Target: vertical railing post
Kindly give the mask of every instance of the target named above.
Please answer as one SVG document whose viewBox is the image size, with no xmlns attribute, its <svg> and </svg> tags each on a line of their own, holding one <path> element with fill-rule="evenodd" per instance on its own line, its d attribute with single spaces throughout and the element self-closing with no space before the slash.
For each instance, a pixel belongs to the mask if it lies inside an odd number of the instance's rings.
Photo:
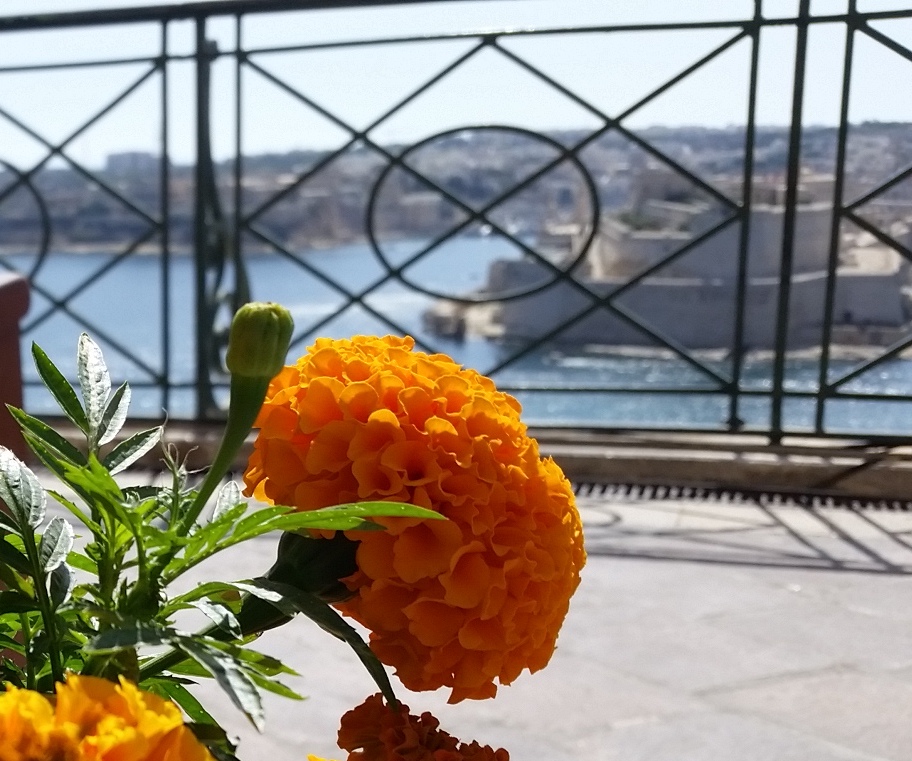
<svg viewBox="0 0 912 761">
<path fill-rule="evenodd" d="M 221 356 L 227 340 L 227 328 L 235 311 L 250 299 L 250 289 L 235 230 L 237 223 L 227 219 L 222 207 L 212 153 L 210 115 L 212 62 L 220 55 L 216 43 L 206 38 L 205 16 L 199 16 L 196 22 L 197 144 L 194 228 L 196 292 L 196 329 L 197 416 L 201 419 L 220 418 L 225 414 L 215 399 L 213 377 L 225 372 Z M 238 37 L 236 55 L 240 61 L 241 51 Z M 219 326 L 220 312 L 223 319 Z M 235 203 L 239 197 L 236 190 Z"/>
<path fill-rule="evenodd" d="M 217 306 L 210 292 L 209 273 L 218 255 L 219 213 L 211 147 L 210 102 L 211 78 L 211 64 L 216 51 L 214 44 L 206 39 L 206 16 L 196 18 L 196 154 L 195 177 L 194 241 L 196 312 L 196 372 L 197 418 L 206 420 L 217 414 L 211 375 L 214 363 L 218 358 L 218 348 L 214 333 Z"/>
<path fill-rule="evenodd" d="M 770 430 L 770 441 L 777 444 L 783 436 L 783 408 L 786 356 L 788 348 L 788 338 L 791 286 L 795 248 L 795 233 L 796 229 L 803 113 L 803 100 L 807 51 L 810 0 L 801 0 L 795 26 L 796 33 L 795 59 L 785 196 L 779 280 L 779 296 L 777 308 Z"/>
<path fill-rule="evenodd" d="M 750 227 L 753 192 L 754 158 L 756 133 L 756 113 L 762 10 L 762 0 L 755 0 L 754 15 L 751 25 L 751 49 L 747 117 L 745 132 L 745 148 L 742 181 L 742 200 L 739 212 L 740 220 L 735 312 L 734 337 L 732 363 L 732 378 L 729 403 L 728 431 L 733 432 L 740 431 L 744 424 L 740 407 L 742 399 L 741 388 L 745 354 L 750 347 L 746 346 L 744 338 L 748 285 Z"/>
<path fill-rule="evenodd" d="M 836 160 L 834 176 L 833 202 L 828 257 L 827 280 L 822 329 L 820 362 L 818 370 L 818 390 L 815 413 L 815 433 L 824 433 L 825 412 L 829 374 L 833 318 L 842 221 L 845 205 L 845 169 L 849 120 L 849 105 L 856 25 L 853 18 L 857 13 L 857 0 L 849 0 L 849 19 L 846 23 L 846 32 L 843 65 L 839 124 L 837 133 Z"/>
</svg>

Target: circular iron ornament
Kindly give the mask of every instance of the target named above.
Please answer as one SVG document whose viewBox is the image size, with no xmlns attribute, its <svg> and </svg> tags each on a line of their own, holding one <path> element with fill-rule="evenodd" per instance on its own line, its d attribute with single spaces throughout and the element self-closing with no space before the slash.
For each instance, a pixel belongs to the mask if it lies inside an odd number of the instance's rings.
<svg viewBox="0 0 912 761">
<path fill-rule="evenodd" d="M 477 304 L 506 301 L 524 297 L 544 290 L 564 279 L 583 261 L 596 235 L 600 219 L 600 207 L 596 185 L 590 173 L 577 156 L 557 141 L 545 135 L 523 128 L 510 125 L 478 125 L 455 128 L 434 134 L 412 145 L 398 156 L 398 162 L 389 162 L 381 172 L 371 190 L 366 211 L 366 233 L 371 248 L 389 274 L 413 290 L 431 297 L 466 304 Z M 434 243 L 429 249 L 411 257 L 403 264 L 396 266 L 389 261 L 375 235 L 375 215 L 377 203 L 384 183 L 392 171 L 410 155 L 436 141 L 470 132 L 494 132 L 511 133 L 543 143 L 554 149 L 562 159 L 547 171 L 551 172 L 564 161 L 569 161 L 575 167 L 588 193 L 591 209 L 588 234 L 569 264 L 556 273 L 548 267 L 550 277 L 540 283 L 495 294 L 467 294 L 459 295 L 441 292 L 414 282 L 404 275 L 404 270 L 424 258 L 433 254 L 438 247 L 455 238 L 472 223 L 493 224 L 484 216 L 464 221 Z M 548 258 L 529 245 L 528 249 L 536 255 L 537 261 L 548 262 Z M 518 187 L 531 187 L 542 178 L 537 178 L 531 182 L 521 181 L 510 193 Z M 495 229 L 492 234 L 510 240 Z M 441 197 L 446 200 L 446 193 L 441 193 Z M 458 207 L 457 202 L 449 202 Z"/>
<path fill-rule="evenodd" d="M 0 159 L 0 167 L 14 175 L 16 179 L 15 183 L 24 188 L 32 197 L 37 207 L 39 215 L 41 235 L 36 258 L 34 263 L 28 272 L 21 272 L 28 280 L 33 280 L 44 263 L 48 253 L 51 234 L 51 225 L 49 212 L 44 199 L 33 184 L 31 178 L 7 161 Z M 4 263 L 9 270 L 13 270 L 13 267 Z M 4 259 L 0 254 L 0 260 Z"/>
</svg>

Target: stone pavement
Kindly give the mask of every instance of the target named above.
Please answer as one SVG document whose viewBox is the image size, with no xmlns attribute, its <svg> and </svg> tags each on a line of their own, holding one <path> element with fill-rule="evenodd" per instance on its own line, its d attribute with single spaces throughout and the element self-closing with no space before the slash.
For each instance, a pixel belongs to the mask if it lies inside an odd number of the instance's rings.
<svg viewBox="0 0 912 761">
<path fill-rule="evenodd" d="M 508 748 L 514 761 L 908 761 L 912 756 L 912 567 L 912 513 L 659 501 L 617 501 L 587 496 L 579 501 L 585 522 L 589 560 L 551 665 L 535 675 L 524 674 L 494 700 L 447 706 L 444 695 L 399 693 L 414 712 L 433 711 L 445 729 L 464 739 Z M 337 759 L 343 756 L 333 743 L 340 715 L 374 691 L 370 680 L 346 647 L 303 619 L 260 638 L 258 648 L 281 657 L 303 675 L 289 683 L 310 698 L 302 703 L 269 697 L 266 734 L 257 735 L 225 700 L 219 701 L 218 716 L 242 735 L 241 758 L 303 761 L 309 753 Z M 231 561 L 236 577 L 255 575 L 271 563 L 272 541 L 249 542 Z"/>
</svg>

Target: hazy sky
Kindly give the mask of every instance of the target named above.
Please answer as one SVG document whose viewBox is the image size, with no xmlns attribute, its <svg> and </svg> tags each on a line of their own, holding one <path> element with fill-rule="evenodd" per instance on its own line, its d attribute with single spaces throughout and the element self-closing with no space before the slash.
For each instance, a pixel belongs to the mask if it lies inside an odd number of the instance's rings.
<svg viewBox="0 0 912 761">
<path fill-rule="evenodd" d="M 750 0 L 477 0 L 466 3 L 428 3 L 391 8 L 250 15 L 243 25 L 243 44 L 249 48 L 505 28 L 522 29 L 669 21 L 744 18 L 753 12 Z M 613 117 L 657 86 L 734 35 L 731 29 L 706 31 L 558 35 L 510 38 L 503 45 Z M 448 128 L 481 123 L 509 123 L 539 129 L 600 126 L 599 119 L 544 84 L 496 51 L 488 49 L 472 58 L 405 109 L 375 128 L 370 137 L 380 142 L 414 141 Z M 304 93 L 356 129 L 364 128 L 416 87 L 473 47 L 474 41 L 460 40 L 253 56 L 254 63 Z M 0 73 L 0 107 L 51 143 L 65 139 L 82 123 L 148 71 L 148 63 L 62 70 Z M 748 46 L 746 39 L 630 117 L 628 125 L 736 125 L 745 123 Z M 244 151 L 252 153 L 339 145 L 350 136 L 346 130 L 300 104 L 261 73 L 248 68 L 242 78 Z M 6 35 L 0 48 L 0 67 L 152 56 L 160 52 L 160 28 L 153 24 L 126 24 L 115 27 Z M 99 166 L 110 151 L 158 149 L 161 129 L 161 78 L 156 74 L 68 147 L 73 158 Z M 865 37 L 858 37 L 851 105 L 852 119 L 912 120 L 912 99 L 896 96 L 912 84 L 912 64 Z M 805 123 L 828 124 L 837 119 L 844 31 L 839 25 L 814 25 L 811 32 Z M 763 31 L 758 117 L 761 124 L 785 124 L 789 113 L 795 32 L 787 27 Z M 175 161 L 187 161 L 193 156 L 193 69 L 190 61 L 171 64 L 168 75 L 171 149 Z M 215 66 L 213 111 L 215 150 L 219 156 L 232 155 L 234 136 L 234 61 L 226 56 Z M 24 167 L 47 151 L 40 140 L 0 117 L 0 159 Z M 0 15 L 149 4 L 119 0 L 0 0 Z M 169 26 L 168 52 L 190 54 L 194 29 L 187 21 Z M 226 51 L 236 44 L 233 18 L 212 21 L 207 32 Z M 876 23 L 876 27 L 902 44 L 912 46 L 912 21 Z M 769 17 L 793 15 L 798 0 L 765 0 L 764 13 Z M 812 0 L 813 14 L 844 12 L 846 0 Z M 912 7 L 910 2 L 859 0 L 862 11 Z"/>
</svg>

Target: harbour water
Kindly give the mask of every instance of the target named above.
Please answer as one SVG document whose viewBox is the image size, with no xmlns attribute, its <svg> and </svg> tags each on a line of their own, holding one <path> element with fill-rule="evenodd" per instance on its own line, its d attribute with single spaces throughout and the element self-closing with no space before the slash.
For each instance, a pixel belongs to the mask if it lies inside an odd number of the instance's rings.
<svg viewBox="0 0 912 761">
<path fill-rule="evenodd" d="M 86 329 L 101 345 L 115 379 L 130 381 L 134 391 L 133 414 L 156 418 L 166 403 L 171 418 L 194 416 L 194 265 L 190 256 L 171 256 L 166 290 L 161 258 L 153 255 L 135 255 L 119 261 L 114 255 L 95 253 L 50 254 L 35 270 L 34 258 L 25 254 L 0 256 L 7 265 L 33 275 L 32 307 L 24 323 L 23 350 L 26 381 L 26 406 L 40 415 L 56 411 L 52 402 L 40 389 L 27 352 L 32 341 L 37 342 L 70 377 L 75 377 L 75 346 L 79 333 Z M 497 238 L 459 238 L 402 270 L 402 275 L 428 292 L 416 291 L 394 278 L 375 252 L 360 244 L 302 254 L 303 266 L 277 254 L 250 256 L 248 269 L 253 299 L 283 302 L 295 317 L 297 341 L 292 354 L 299 354 L 318 335 L 344 337 L 359 333 L 410 333 L 430 348 L 448 353 L 464 364 L 487 373 L 513 357 L 522 347 L 470 335 L 461 341 L 436 337 L 425 332 L 420 315 L 441 295 L 460 295 L 483 286 L 490 261 L 519 254 Z M 731 413 L 729 397 L 712 392 L 714 381 L 682 360 L 656 355 L 630 355 L 594 347 L 571 347 L 555 343 L 519 357 L 494 372 L 495 381 L 514 390 L 530 423 L 617 427 L 724 428 Z M 827 431 L 902 434 L 912 431 L 912 401 L 833 400 L 826 404 L 825 424 Z M 744 365 L 742 387 L 758 394 L 740 399 L 737 413 L 747 428 L 769 426 L 772 364 L 769 358 L 753 357 Z M 854 392 L 912 396 L 912 361 L 897 358 L 878 365 L 845 388 Z M 814 391 L 818 383 L 818 362 L 807 354 L 788 359 L 785 389 L 792 391 Z M 815 400 L 795 398 L 784 402 L 786 428 L 800 433 L 814 426 Z M 401 266 L 420 249 L 420 242 L 397 242 L 383 251 L 390 266 Z M 857 366 L 859 360 L 843 358 L 832 362 L 831 379 Z M 155 382 L 166 370 L 176 387 L 165 399 Z M 701 391 L 697 394 L 650 393 L 650 389 L 670 387 Z M 706 361 L 724 375 L 731 370 L 724 358 Z M 529 386 L 586 391 L 526 391 Z M 169 334 L 163 334 L 163 309 L 168 308 Z M 63 300 L 63 308 L 53 309 L 50 299 Z M 618 394 L 609 389 L 637 389 Z"/>
</svg>

